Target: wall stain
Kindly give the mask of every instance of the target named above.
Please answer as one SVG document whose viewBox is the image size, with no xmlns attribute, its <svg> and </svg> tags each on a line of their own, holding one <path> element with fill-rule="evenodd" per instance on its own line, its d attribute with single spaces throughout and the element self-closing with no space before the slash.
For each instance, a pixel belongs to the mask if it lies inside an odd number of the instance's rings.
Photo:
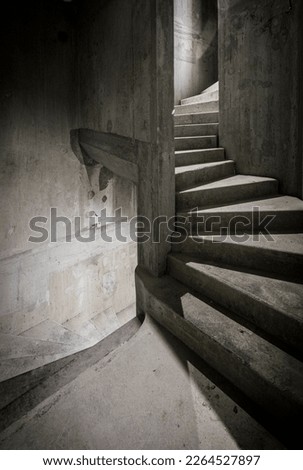
<svg viewBox="0 0 303 470">
<path fill-rule="evenodd" d="M 99 190 L 101 191 L 105 190 L 108 186 L 114 175 L 113 176 L 113 172 L 112 172 L 105 167 L 103 167 L 100 169 L 99 180 Z"/>
</svg>

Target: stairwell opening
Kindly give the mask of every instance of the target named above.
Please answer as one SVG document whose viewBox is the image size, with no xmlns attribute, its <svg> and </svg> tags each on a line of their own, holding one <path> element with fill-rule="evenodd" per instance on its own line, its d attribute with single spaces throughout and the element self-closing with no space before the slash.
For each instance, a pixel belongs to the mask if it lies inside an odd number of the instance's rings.
<svg viewBox="0 0 303 470">
<path fill-rule="evenodd" d="M 197 95 L 218 81 L 218 10 L 217 1 L 213 0 L 174 0 L 174 75 L 175 105 L 179 105 L 182 100 Z"/>
</svg>

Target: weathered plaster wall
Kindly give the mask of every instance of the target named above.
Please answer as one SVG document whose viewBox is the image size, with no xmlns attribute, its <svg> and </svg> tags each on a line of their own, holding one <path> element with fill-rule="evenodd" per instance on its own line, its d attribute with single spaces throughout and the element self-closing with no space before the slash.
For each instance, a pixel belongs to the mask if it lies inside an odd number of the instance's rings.
<svg viewBox="0 0 303 470">
<path fill-rule="evenodd" d="M 175 58 L 174 62 L 175 70 L 175 104 L 180 104 L 180 100 L 200 93 L 218 80 L 218 31 L 217 0 L 174 0 L 174 24 Z"/>
<path fill-rule="evenodd" d="M 74 239 L 74 216 L 81 216 L 82 236 L 88 236 L 89 214 L 94 211 L 99 215 L 102 208 L 107 208 L 110 214 L 118 205 L 131 215 L 135 212 L 136 194 L 135 188 L 123 180 L 110 179 L 107 186 L 100 190 L 100 167 L 86 168 L 80 164 L 71 150 L 69 133 L 71 129 L 79 127 L 84 121 L 90 126 L 101 121 L 102 107 L 96 87 L 102 88 L 102 82 L 92 83 L 94 70 L 87 69 L 85 73 L 88 80 L 84 85 L 81 81 L 81 92 L 87 98 L 80 105 L 78 84 L 79 70 L 76 33 L 77 3 L 48 0 L 37 0 L 30 2 L 19 2 L 8 8 L 1 20 L 1 39 L 0 44 L 2 59 L 0 136 L 1 217 L 0 238 L 1 247 L 0 288 L 0 332 L 12 331 L 19 333 L 47 318 L 63 323 L 75 317 L 86 320 L 110 308 L 116 315 L 135 300 L 134 273 L 137 257 L 134 243 L 107 243 L 100 240 L 100 232 L 96 231 L 96 241 L 92 243 L 81 243 Z M 49 239 L 39 244 L 27 241 L 31 233 L 29 222 L 32 217 L 39 216 L 49 217 L 50 207 L 57 208 L 58 215 L 70 218 L 73 226 L 71 243 L 64 243 L 64 224 L 59 224 L 57 243 L 50 243 Z M 117 123 L 117 117 L 109 116 L 105 125 L 111 119 L 116 130 L 123 133 L 128 124 L 128 118 Z M 86 120 L 85 102 L 94 116 L 94 121 Z M 116 29 L 117 44 L 123 44 L 123 33 Z M 113 67 L 110 71 L 113 82 L 116 76 Z M 102 41 L 102 24 L 94 27 L 100 31 Z M 126 113 L 127 103 L 123 105 Z M 101 48 L 101 42 L 95 46 Z"/>
<path fill-rule="evenodd" d="M 302 40 L 302 2 L 298 0 L 269 0 L 262 2 L 255 0 L 219 0 L 219 48 L 220 114 L 220 144 L 226 148 L 227 157 L 236 160 L 238 172 L 279 178 L 281 191 L 293 195 L 302 195 L 302 150 L 299 146 L 299 133 L 302 134 L 302 90 L 302 82 L 302 62 L 298 47 Z"/>
</svg>

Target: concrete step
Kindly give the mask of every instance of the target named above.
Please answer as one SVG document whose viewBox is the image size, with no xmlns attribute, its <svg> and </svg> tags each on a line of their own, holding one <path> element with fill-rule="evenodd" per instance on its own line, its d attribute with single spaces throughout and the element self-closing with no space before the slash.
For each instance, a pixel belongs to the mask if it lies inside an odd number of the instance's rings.
<svg viewBox="0 0 303 470">
<path fill-rule="evenodd" d="M 121 327 L 128 322 L 129 322 L 135 318 L 137 313 L 136 312 L 136 303 L 134 303 L 117 313 L 117 317 L 120 327 Z"/>
<path fill-rule="evenodd" d="M 175 125 L 194 124 L 219 123 L 219 113 L 217 112 L 200 113 L 198 112 L 199 113 L 174 114 L 174 121 Z"/>
<path fill-rule="evenodd" d="M 237 175 L 222 180 L 188 189 L 180 192 L 176 194 L 177 210 L 179 211 L 214 206 L 218 206 L 234 202 L 257 198 L 264 196 L 268 196 L 276 194 L 278 190 L 278 184 L 277 180 L 270 178 L 256 177 L 247 175 Z"/>
<path fill-rule="evenodd" d="M 52 321 L 46 320 L 18 335 L 4 334 L 0 334 L 0 382 L 53 362 L 91 347 L 96 344 L 111 333 L 120 326 L 118 319 L 113 309 L 108 309 L 89 320 L 85 319 L 81 314 L 61 325 Z"/>
<path fill-rule="evenodd" d="M 92 346 L 101 340 L 104 336 L 93 323 L 92 319 L 90 320 L 83 318 L 81 314 L 64 323 L 64 326 L 71 331 L 82 336 L 84 338 L 90 343 L 90 346 Z"/>
<path fill-rule="evenodd" d="M 217 100 L 212 100 L 214 101 L 210 101 L 202 103 L 196 103 L 183 105 L 179 105 L 175 106 L 175 115 L 191 114 L 198 113 L 206 113 L 219 112 L 219 101 Z"/>
<path fill-rule="evenodd" d="M 271 237 L 238 234 L 240 235 L 215 236 L 188 236 L 183 243 L 173 244 L 172 248 L 174 252 L 181 252 L 202 260 L 208 262 L 222 263 L 226 265 L 267 273 L 275 274 L 281 277 L 299 282 L 303 282 L 303 234 L 278 234 Z"/>
<path fill-rule="evenodd" d="M 216 82 L 202 91 L 201 94 L 210 93 L 208 92 L 217 91 L 219 90 L 219 81 Z"/>
<path fill-rule="evenodd" d="M 21 336 L 44 341 L 49 341 L 62 344 L 68 344 L 81 347 L 81 345 L 85 347 L 87 342 L 84 338 L 73 332 L 61 325 L 53 321 L 49 320 L 45 320 L 39 324 L 29 329 L 21 334 Z"/>
<path fill-rule="evenodd" d="M 216 148 L 212 149 L 201 149 L 178 151 L 175 152 L 175 167 L 181 166 L 192 165 L 202 163 L 209 163 L 217 161 L 224 161 L 225 157 L 225 153 L 223 148 Z"/>
<path fill-rule="evenodd" d="M 181 100 L 181 105 L 185 105 L 199 103 L 203 103 L 211 101 L 218 101 L 219 99 L 219 90 L 211 90 L 209 91 L 204 91 L 203 93 L 187 98 Z"/>
<path fill-rule="evenodd" d="M 296 423 L 301 425 L 303 410 L 303 398 L 302 394 L 303 380 L 303 370 L 302 363 L 296 359 L 220 312 L 217 308 L 202 300 L 188 288 L 167 276 L 159 278 L 154 278 L 141 269 L 137 269 L 136 276 L 137 292 L 145 312 L 150 315 L 193 350 L 207 363 L 232 383 L 236 385 L 243 393 L 257 404 L 266 415 L 270 414 L 281 426 L 292 426 Z"/>
<path fill-rule="evenodd" d="M 39 356 L 35 357 L 35 356 L 24 357 L 7 359 L 1 358 L 0 361 L 0 383 L 22 375 L 28 372 L 33 371 L 39 368 L 69 356 L 74 353 L 67 354 L 63 354 L 59 353 L 58 354 Z"/>
<path fill-rule="evenodd" d="M 18 335 L 42 322 L 42 321 L 47 319 L 49 313 L 48 311 L 49 307 L 47 302 L 45 302 L 32 309 L 24 310 L 13 312 L 8 313 L 0 315 L 0 334 L 7 334 Z"/>
<path fill-rule="evenodd" d="M 175 167 L 175 174 L 176 190 L 179 191 L 185 190 L 194 186 L 208 183 L 212 181 L 217 180 L 231 176 L 235 174 L 235 163 L 231 160 L 227 160 L 222 162 L 205 163 L 193 165 L 188 165 L 180 167 Z"/>
<path fill-rule="evenodd" d="M 60 343 L 56 342 L 39 340 L 28 337 L 0 334 L 0 355 L 1 359 L 10 359 L 33 356 L 33 357 L 40 356 L 46 356 L 57 354 L 65 354 L 67 355 L 80 349 L 79 347 L 74 345 Z M 81 342 L 80 348 L 84 345 Z"/>
<path fill-rule="evenodd" d="M 175 150 L 185 150 L 200 149 L 215 148 L 217 145 L 217 137 L 216 135 L 212 135 L 210 136 L 204 136 L 182 137 L 175 137 L 174 141 L 175 143 Z"/>
<path fill-rule="evenodd" d="M 103 312 L 97 315 L 93 318 L 92 317 L 91 322 L 99 332 L 101 336 L 101 338 L 103 338 L 114 332 L 114 331 L 120 327 L 119 322 L 117 316 L 113 307 L 110 307 Z"/>
<path fill-rule="evenodd" d="M 303 201 L 297 198 L 288 196 L 277 196 L 270 198 L 260 198 L 245 202 L 189 212 L 180 212 L 178 215 L 189 220 L 187 229 L 191 228 L 193 233 L 206 235 L 217 234 L 238 234 L 249 233 L 253 234 L 266 233 L 264 227 L 271 233 L 303 233 Z M 199 226 L 197 230 L 197 222 L 199 222 Z"/>
<path fill-rule="evenodd" d="M 208 124 L 193 124 L 179 125 L 175 125 L 174 132 L 175 137 L 198 136 L 218 135 L 218 124 L 216 123 L 210 123 Z"/>
<path fill-rule="evenodd" d="M 22 375 L 17 374 L 9 380 L 0 383 L 0 393 L 1 397 L 0 412 L 0 432 L 22 416 L 24 416 L 38 404 L 63 387 L 102 359 L 119 348 L 133 337 L 139 330 L 141 323 L 138 318 L 134 318 L 116 331 L 94 346 L 90 348 L 69 356 L 42 366 Z"/>
<path fill-rule="evenodd" d="M 204 263 L 200 260 L 183 254 L 173 254 L 168 257 L 168 272 L 172 277 L 202 294 L 218 304 L 249 322 L 285 346 L 286 349 L 299 354 L 303 354 L 303 286 L 299 284 L 233 269 Z"/>
<path fill-rule="evenodd" d="M 25 373 L 76 353 L 90 347 L 90 341 L 86 341 L 80 339 L 78 343 L 64 344 L 55 342 L 38 340 L 30 337 L 7 335 L 2 334 L 0 337 L 0 382 L 4 381 Z"/>
</svg>

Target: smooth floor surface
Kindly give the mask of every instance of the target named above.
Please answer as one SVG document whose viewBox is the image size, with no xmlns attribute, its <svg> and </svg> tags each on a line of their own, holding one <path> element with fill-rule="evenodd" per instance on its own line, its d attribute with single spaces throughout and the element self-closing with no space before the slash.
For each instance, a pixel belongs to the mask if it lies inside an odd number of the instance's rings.
<svg viewBox="0 0 303 470">
<path fill-rule="evenodd" d="M 202 373 L 195 367 L 192 353 L 151 319 L 147 317 L 138 332 L 126 343 L 83 372 L 69 383 L 37 406 L 25 416 L 7 428 L 0 436 L 0 448 L 5 449 L 267 449 L 282 449 L 283 447 L 276 439 Z"/>
</svg>

